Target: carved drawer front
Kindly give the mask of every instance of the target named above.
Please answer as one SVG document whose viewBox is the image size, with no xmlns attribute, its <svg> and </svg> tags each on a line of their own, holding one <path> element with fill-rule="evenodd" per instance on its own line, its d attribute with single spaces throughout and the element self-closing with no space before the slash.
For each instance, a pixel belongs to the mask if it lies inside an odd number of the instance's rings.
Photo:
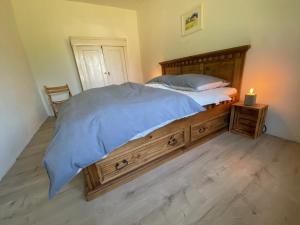
<svg viewBox="0 0 300 225">
<path fill-rule="evenodd" d="M 201 123 L 191 125 L 191 140 L 192 142 L 200 139 L 208 135 L 229 125 L 229 113 L 226 113 L 214 118 L 208 121 Z"/>
<path fill-rule="evenodd" d="M 183 129 L 165 136 L 143 145 L 130 151 L 118 156 L 114 156 L 113 158 L 109 157 L 100 161 L 96 164 L 100 178 L 100 183 L 105 183 L 112 180 L 133 170 L 168 153 L 184 146 L 185 145 L 184 134 L 184 129 Z"/>
</svg>

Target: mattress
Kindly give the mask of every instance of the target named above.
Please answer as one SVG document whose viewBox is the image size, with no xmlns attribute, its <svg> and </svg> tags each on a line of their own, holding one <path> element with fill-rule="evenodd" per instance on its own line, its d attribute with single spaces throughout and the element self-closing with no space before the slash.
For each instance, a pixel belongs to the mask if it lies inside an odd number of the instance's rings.
<svg viewBox="0 0 300 225">
<path fill-rule="evenodd" d="M 153 84 L 146 84 L 146 86 L 157 88 L 166 89 L 172 91 L 178 92 L 184 94 L 188 96 L 201 105 L 204 106 L 212 104 L 218 104 L 224 101 L 232 100 L 230 96 L 234 95 L 238 92 L 235 88 L 229 87 L 217 88 L 209 90 L 197 92 L 187 91 L 178 90 L 167 87 L 161 84 L 151 83 Z"/>
<path fill-rule="evenodd" d="M 202 106 L 210 105 L 211 104 L 215 104 L 217 105 L 225 101 L 231 100 L 231 96 L 236 94 L 237 93 L 237 89 L 230 87 L 226 87 L 213 89 L 199 92 L 185 91 L 173 89 L 165 86 L 161 84 L 151 83 L 152 84 L 147 84 L 145 85 L 151 87 L 155 88 L 166 89 L 172 91 L 181 93 L 188 96 L 194 100 L 196 102 Z M 166 122 L 147 130 L 140 133 L 133 137 L 131 140 L 134 140 L 145 136 L 153 131 L 162 127 L 174 121 L 166 121 Z M 188 115 L 191 116 L 193 115 Z"/>
</svg>

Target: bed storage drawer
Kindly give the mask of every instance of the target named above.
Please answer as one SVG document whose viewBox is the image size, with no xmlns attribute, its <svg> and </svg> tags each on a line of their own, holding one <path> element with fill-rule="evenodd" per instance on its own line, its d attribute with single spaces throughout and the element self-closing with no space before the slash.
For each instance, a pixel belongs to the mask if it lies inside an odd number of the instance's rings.
<svg viewBox="0 0 300 225">
<path fill-rule="evenodd" d="M 192 124 L 191 127 L 191 140 L 192 142 L 200 139 L 216 131 L 226 127 L 229 126 L 229 113 L 225 113 L 221 115 L 210 120 L 206 121 L 202 123 Z"/>
<path fill-rule="evenodd" d="M 170 152 L 182 147 L 185 145 L 185 133 L 184 129 L 180 129 L 180 130 L 157 139 L 140 146 L 134 149 L 116 157 L 109 157 L 98 162 L 96 164 L 97 169 L 100 176 L 100 182 L 103 184 L 131 171 Z"/>
</svg>

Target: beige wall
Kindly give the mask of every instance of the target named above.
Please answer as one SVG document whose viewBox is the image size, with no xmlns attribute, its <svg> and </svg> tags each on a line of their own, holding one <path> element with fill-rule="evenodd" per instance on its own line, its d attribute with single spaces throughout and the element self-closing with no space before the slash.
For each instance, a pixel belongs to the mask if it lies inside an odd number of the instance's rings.
<svg viewBox="0 0 300 225">
<path fill-rule="evenodd" d="M 251 87 L 256 88 L 258 95 L 258 101 L 271 105 L 267 120 L 269 133 L 282 137 L 300 142 L 300 122 L 299 118 L 300 104 L 300 69 L 299 65 L 300 59 L 300 30 L 299 26 L 300 16 L 300 0 L 253 0 L 249 1 L 239 0 L 184 0 L 152 0 L 150 1 L 143 1 L 138 11 L 139 28 L 141 41 L 142 63 L 144 74 L 146 80 L 161 73 L 158 62 L 165 60 L 199 53 L 247 44 L 251 44 L 252 48 L 249 52 L 247 59 L 243 83 L 242 94 Z M 204 9 L 204 30 L 185 37 L 181 37 L 180 16 L 198 4 L 203 1 Z"/>
<path fill-rule="evenodd" d="M 145 80 L 160 74 L 159 61 L 215 50 L 247 44 L 253 45 L 247 58 L 243 83 L 242 95 L 251 87 L 256 88 L 259 102 L 270 104 L 270 111 L 268 115 L 267 122 L 269 133 L 293 140 L 300 141 L 300 127 L 298 115 L 300 108 L 300 101 L 296 101 L 300 96 L 300 70 L 297 65 L 300 60 L 300 30 L 297 23 L 300 18 L 298 11 L 300 4 L 299 0 L 253 0 L 249 1 L 237 0 L 153 0 L 149 1 L 141 1 L 138 10 L 139 35 L 141 43 L 142 65 Z M 80 90 L 80 86 L 74 61 L 68 41 L 69 36 L 86 36 L 127 37 L 129 44 L 128 54 L 130 62 L 129 69 L 130 81 L 142 82 L 140 62 L 139 38 L 135 11 L 62 0 L 12 0 L 21 37 L 25 47 L 35 79 L 40 90 L 43 84 L 58 85 L 66 82 L 70 84 L 72 91 L 77 94 Z M 184 13 L 200 3 L 204 4 L 204 30 L 185 37 L 181 37 L 180 16 Z"/>
<path fill-rule="evenodd" d="M 1 0 L 0 3 L 0 97 L 1 95 L 0 107 L 0 180 L 13 164 L 32 136 L 46 117 L 46 115 L 37 92 L 36 86 L 30 71 L 24 51 L 19 38 L 15 22 L 11 5 L 9 0 Z"/>
<path fill-rule="evenodd" d="M 125 37 L 128 41 L 129 81 L 143 82 L 140 59 L 140 51 L 136 11 L 116 8 L 63 0 L 12 0 L 17 22 L 21 37 L 25 47 L 34 76 L 41 94 L 43 85 L 59 85 L 69 83 L 72 92 L 76 94 L 82 91 L 69 41 L 69 36 L 88 36 L 111 37 Z M 42 98 L 46 107 L 48 103 L 43 93 Z"/>
</svg>

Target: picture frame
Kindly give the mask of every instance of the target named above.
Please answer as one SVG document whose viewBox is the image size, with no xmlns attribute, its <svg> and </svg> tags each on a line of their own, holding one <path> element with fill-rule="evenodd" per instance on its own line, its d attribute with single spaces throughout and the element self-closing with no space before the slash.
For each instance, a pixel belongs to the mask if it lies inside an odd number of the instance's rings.
<svg viewBox="0 0 300 225">
<path fill-rule="evenodd" d="M 182 36 L 185 36 L 193 33 L 203 29 L 203 6 L 202 4 L 187 12 L 181 16 L 181 26 Z"/>
</svg>

